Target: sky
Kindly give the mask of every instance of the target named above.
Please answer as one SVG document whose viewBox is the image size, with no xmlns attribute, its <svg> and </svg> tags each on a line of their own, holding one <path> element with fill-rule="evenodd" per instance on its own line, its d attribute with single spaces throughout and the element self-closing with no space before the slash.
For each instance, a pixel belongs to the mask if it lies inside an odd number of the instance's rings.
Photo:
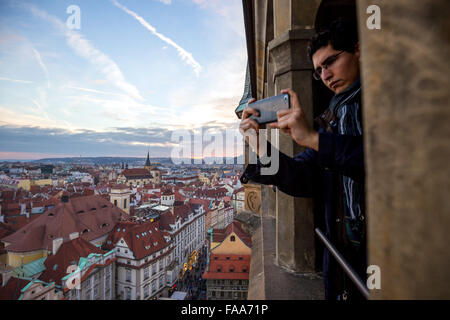
<svg viewBox="0 0 450 320">
<path fill-rule="evenodd" d="M 37 159 L 49 157 L 94 156 L 116 156 L 145 157 L 148 150 L 151 157 L 166 157 L 178 144 L 172 137 L 177 132 L 224 133 L 226 129 L 237 128 L 238 120 L 234 112 L 243 93 L 247 60 L 242 5 L 240 0 L 44 0 L 35 1 L 0 0 L 0 159 Z"/>
</svg>

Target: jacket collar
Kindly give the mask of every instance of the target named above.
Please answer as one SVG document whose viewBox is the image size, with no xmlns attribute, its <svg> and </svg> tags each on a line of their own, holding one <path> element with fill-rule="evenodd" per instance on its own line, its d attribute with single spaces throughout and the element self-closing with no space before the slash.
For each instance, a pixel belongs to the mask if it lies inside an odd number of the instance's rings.
<svg viewBox="0 0 450 320">
<path fill-rule="evenodd" d="M 342 92 L 338 94 L 334 95 L 330 102 L 329 108 L 328 108 L 319 116 L 315 120 L 320 126 L 328 132 L 333 132 L 333 128 L 336 123 L 336 112 L 337 107 L 347 102 L 357 95 L 361 91 L 361 87 L 360 78 L 358 78 L 355 82 L 350 85 L 347 89 Z"/>
<path fill-rule="evenodd" d="M 330 102 L 330 107 L 329 107 L 334 114 L 336 107 L 343 104 L 355 96 L 360 92 L 361 88 L 360 78 L 359 78 L 351 84 L 347 89 L 342 92 L 338 94 L 334 95 Z"/>
</svg>

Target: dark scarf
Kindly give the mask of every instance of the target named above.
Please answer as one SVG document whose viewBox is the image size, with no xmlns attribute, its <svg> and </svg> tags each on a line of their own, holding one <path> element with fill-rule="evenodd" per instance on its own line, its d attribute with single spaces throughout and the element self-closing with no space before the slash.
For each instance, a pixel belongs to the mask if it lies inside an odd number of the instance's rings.
<svg viewBox="0 0 450 320">
<path fill-rule="evenodd" d="M 349 88 L 333 97 L 328 108 L 317 120 L 321 126 L 327 130 L 325 131 L 346 135 L 361 136 L 363 132 L 361 117 L 361 88 L 360 79 L 357 79 Z M 364 184 L 358 182 L 347 176 L 342 176 L 342 197 L 345 220 L 345 227 L 348 240 L 355 246 L 359 246 L 363 236 L 364 230 Z"/>
</svg>

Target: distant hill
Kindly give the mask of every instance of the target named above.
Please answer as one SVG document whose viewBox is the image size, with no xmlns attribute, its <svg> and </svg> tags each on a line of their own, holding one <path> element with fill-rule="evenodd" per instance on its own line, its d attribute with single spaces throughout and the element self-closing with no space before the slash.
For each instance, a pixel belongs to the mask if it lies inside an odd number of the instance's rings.
<svg viewBox="0 0 450 320">
<path fill-rule="evenodd" d="M 31 161 L 31 162 L 43 164 L 85 164 L 108 165 L 119 164 L 126 163 L 124 164 L 134 165 L 138 164 L 140 165 L 145 163 L 146 158 L 128 157 L 69 157 L 65 158 L 47 158 Z M 154 163 L 157 162 L 163 164 L 171 164 L 171 158 L 151 158 L 150 161 Z"/>
<path fill-rule="evenodd" d="M 129 165 L 138 166 L 143 166 L 145 162 L 146 158 L 126 157 L 69 157 L 65 158 L 48 158 L 30 161 L 30 162 L 42 164 L 70 164 L 111 165 L 124 163 Z M 213 164 L 218 162 L 222 162 L 219 164 L 237 164 L 235 165 L 243 164 L 243 155 L 238 157 L 227 157 L 215 159 L 216 158 L 207 158 L 203 159 L 201 164 Z M 159 158 L 150 158 L 150 163 L 157 163 L 169 165 L 174 163 L 170 157 L 161 157 Z M 198 159 L 190 159 L 176 159 L 185 164 L 200 164 Z"/>
</svg>

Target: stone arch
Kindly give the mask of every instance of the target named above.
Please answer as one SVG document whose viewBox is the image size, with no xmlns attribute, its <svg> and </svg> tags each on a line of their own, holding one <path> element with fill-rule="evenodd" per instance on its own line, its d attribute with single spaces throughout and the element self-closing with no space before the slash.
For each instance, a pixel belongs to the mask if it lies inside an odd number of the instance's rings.
<svg viewBox="0 0 450 320">
<path fill-rule="evenodd" d="M 315 17 L 314 24 L 315 29 L 319 31 L 325 27 L 331 22 L 339 17 L 341 17 L 349 20 L 353 20 L 356 22 L 357 13 L 356 12 L 356 4 L 355 0 L 322 0 L 318 9 Z"/>
</svg>

